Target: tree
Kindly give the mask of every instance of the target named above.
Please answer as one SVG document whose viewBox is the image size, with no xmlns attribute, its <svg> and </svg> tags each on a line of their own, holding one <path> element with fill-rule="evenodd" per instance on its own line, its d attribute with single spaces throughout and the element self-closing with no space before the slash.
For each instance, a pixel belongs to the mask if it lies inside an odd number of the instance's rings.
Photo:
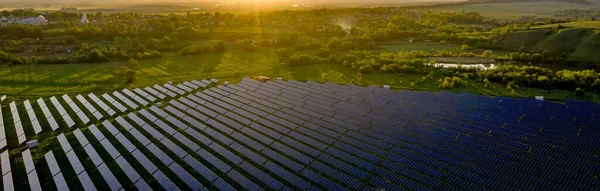
<svg viewBox="0 0 600 191">
<path fill-rule="evenodd" d="M 5 61 L 11 60 L 10 59 L 11 56 L 10 53 L 2 52 L 4 51 L 0 50 L 0 62 Z"/>
<path fill-rule="evenodd" d="M 492 58 L 493 54 L 491 50 L 487 50 L 485 51 L 481 54 L 482 59 L 483 58 Z"/>
<path fill-rule="evenodd" d="M 119 69 L 119 71 L 123 76 L 126 81 L 126 82 L 130 83 L 136 80 L 136 75 L 138 68 L 138 62 L 134 59 L 129 59 L 123 67 L 122 65 Z"/>
</svg>

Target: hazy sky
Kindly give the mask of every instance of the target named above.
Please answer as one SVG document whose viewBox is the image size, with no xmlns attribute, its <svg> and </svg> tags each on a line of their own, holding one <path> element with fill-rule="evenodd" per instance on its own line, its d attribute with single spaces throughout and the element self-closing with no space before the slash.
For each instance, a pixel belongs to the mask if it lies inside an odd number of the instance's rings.
<svg viewBox="0 0 600 191">
<path fill-rule="evenodd" d="M 270 3 L 268 2 L 277 3 L 344 3 L 353 2 L 351 3 L 361 2 L 365 3 L 374 1 L 381 2 L 396 2 L 400 3 L 413 2 L 440 2 L 465 1 L 463 0 L 125 0 L 127 1 L 119 0 L 0 0 L 0 3 L 16 2 L 23 3 L 54 3 L 67 4 L 90 3 L 116 3 L 114 2 L 123 3 L 145 3 L 168 2 L 211 2 L 219 3 L 217 2 L 228 3 L 241 2 L 248 3 L 252 2 L 265 3 Z"/>
</svg>

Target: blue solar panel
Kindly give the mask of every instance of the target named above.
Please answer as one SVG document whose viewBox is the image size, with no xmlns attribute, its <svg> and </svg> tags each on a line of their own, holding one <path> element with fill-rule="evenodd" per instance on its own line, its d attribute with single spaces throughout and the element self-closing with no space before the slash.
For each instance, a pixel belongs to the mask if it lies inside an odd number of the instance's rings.
<svg viewBox="0 0 600 191">
<path fill-rule="evenodd" d="M 365 160 L 352 155 L 336 148 L 332 147 L 328 147 L 325 152 L 326 152 L 334 156 L 354 165 L 359 167 L 367 171 L 371 171 L 375 168 L 374 164 Z"/>
<path fill-rule="evenodd" d="M 224 180 L 222 178 L 218 178 L 213 182 L 213 186 L 220 190 L 227 191 L 232 191 L 237 190 L 234 188 L 230 185 Z"/>
<path fill-rule="evenodd" d="M 228 172 L 231 168 L 230 166 L 226 164 L 216 157 L 207 151 L 203 149 L 202 149 L 198 151 L 197 154 L 220 171 L 224 173 Z"/>
<path fill-rule="evenodd" d="M 245 104 L 242 103 L 237 101 L 236 101 L 228 97 L 225 97 L 221 98 L 221 100 L 236 107 L 240 107 Z"/>
<path fill-rule="evenodd" d="M 320 160 L 347 173 L 357 178 L 362 181 L 362 180 L 366 180 L 369 176 L 371 174 L 367 172 L 342 161 L 331 156 L 326 154 L 323 154 L 319 156 Z"/>
<path fill-rule="evenodd" d="M 367 160 L 371 162 L 376 163 L 379 161 L 379 157 L 373 154 L 372 154 L 360 149 L 346 143 L 340 142 L 338 141 L 333 144 L 333 145 L 340 149 L 353 154 L 363 159 Z"/>
<path fill-rule="evenodd" d="M 265 134 L 275 139 L 279 139 L 282 135 L 279 133 L 270 129 L 270 128 L 274 128 L 272 126 L 269 128 L 267 128 L 265 126 L 255 123 L 253 123 L 249 126 L 256 130 Z M 279 128 L 278 130 L 280 130 Z"/>
<path fill-rule="evenodd" d="M 262 182 L 270 188 L 274 190 L 278 190 L 283 187 L 283 184 L 269 175 L 262 171 L 257 168 L 249 163 L 245 162 L 238 166 Z"/>
<path fill-rule="evenodd" d="M 199 162 L 193 157 L 189 155 L 183 158 L 183 160 L 189 165 L 204 178 L 207 180 L 212 182 L 213 181 L 218 178 L 218 176 L 208 168 L 206 166 Z"/>
<path fill-rule="evenodd" d="M 273 141 L 274 140 L 270 138 L 261 134 L 256 131 L 257 130 L 264 133 L 271 133 L 274 135 L 279 135 L 280 138 L 281 136 L 281 135 L 275 132 L 268 132 L 262 131 L 263 129 L 266 130 L 266 128 L 257 124 L 252 123 L 250 127 L 252 128 L 250 128 L 246 127 L 241 129 L 240 131 L 243 132 L 248 135 L 263 143 L 267 145 L 271 144 Z"/>
<path fill-rule="evenodd" d="M 225 132 L 226 134 L 230 134 L 234 132 L 233 130 L 219 122 L 216 121 L 212 119 L 209 119 L 207 122 L 210 126 L 215 128 L 222 132 Z"/>
<path fill-rule="evenodd" d="M 285 119 L 291 122 L 298 124 L 303 124 L 305 120 L 300 119 L 295 117 L 291 115 L 286 114 L 282 112 L 277 111 L 272 114 L 283 119 Z"/>
<path fill-rule="evenodd" d="M 227 174 L 230 178 L 242 186 L 244 189 L 249 190 L 265 190 L 263 189 L 250 180 L 245 176 L 234 170 L 232 170 L 227 173 Z"/>
<path fill-rule="evenodd" d="M 274 112 L 275 111 L 259 104 L 253 103 L 252 102 L 249 106 L 247 105 L 240 107 L 242 108 L 245 110 L 246 110 L 253 114 L 263 117 L 265 117 L 270 113 Z"/>
<path fill-rule="evenodd" d="M 270 171 L 283 179 L 288 182 L 292 185 L 301 190 L 306 190 L 310 185 L 310 183 L 309 183 L 304 180 L 293 174 L 276 164 L 271 162 L 266 162 L 268 163 L 265 163 L 264 167 Z"/>
<path fill-rule="evenodd" d="M 258 154 L 241 145 L 237 143 L 232 143 L 234 144 L 230 145 L 231 149 L 236 151 L 240 153 L 244 156 L 252 161 L 257 162 L 255 163 L 263 165 L 265 161 L 266 163 L 266 159 Z"/>
<path fill-rule="evenodd" d="M 227 112 L 227 110 L 222 108 L 223 107 L 220 107 L 210 102 L 208 102 L 203 106 L 205 106 L 221 114 L 223 114 Z M 206 112 L 204 113 L 209 114 L 211 113 L 207 113 Z"/>
<path fill-rule="evenodd" d="M 263 145 L 258 142 L 255 141 L 244 135 L 237 132 L 234 132 L 231 136 L 235 139 L 241 142 L 247 146 L 256 150 L 261 151 L 264 147 Z M 248 130 L 251 131 L 253 130 Z M 245 127 L 244 129 L 246 129 Z"/>
<path fill-rule="evenodd" d="M 323 150 L 329 146 L 327 145 L 322 142 L 306 136 L 297 132 L 291 132 L 287 135 L 302 142 L 305 143 L 320 150 Z"/>
<path fill-rule="evenodd" d="M 218 114 L 211 110 L 203 106 L 199 105 L 195 108 L 199 111 L 205 114 L 209 117 L 213 117 L 213 118 L 217 116 Z"/>
<path fill-rule="evenodd" d="M 347 190 L 347 189 L 332 181 L 320 175 L 312 170 L 308 169 L 304 169 L 301 173 L 307 178 L 327 189 L 332 190 Z"/>
<path fill-rule="evenodd" d="M 233 141 L 222 134 L 210 128 L 206 128 L 204 132 L 208 134 L 210 136 L 214 138 L 214 139 L 219 141 L 227 145 L 231 144 Z"/>
<path fill-rule="evenodd" d="M 300 163 L 309 164 L 312 160 L 312 158 L 297 151 L 296 150 L 289 147 L 278 142 L 273 142 L 275 143 L 271 144 L 271 148 L 277 149 L 279 151 L 287 155 L 296 160 L 302 162 Z"/>
<path fill-rule="evenodd" d="M 265 118 L 282 125 L 288 128 L 295 129 L 297 125 L 290 122 L 286 120 L 276 116 L 272 115 L 269 115 Z M 260 120 L 261 123 L 267 120 Z M 265 125 L 267 125 L 266 123 Z"/>
<path fill-rule="evenodd" d="M 316 132 L 319 132 L 324 135 L 335 138 L 339 138 L 341 135 L 340 133 L 333 131 L 310 122 L 307 122 L 302 125 Z M 332 143 L 332 139 L 328 138 L 324 139 L 319 139 L 328 143 Z M 324 141 L 327 140 L 329 141 Z M 298 129 L 300 129 L 299 127 Z"/>
<path fill-rule="evenodd" d="M 244 117 L 254 121 L 258 121 L 261 117 L 253 114 L 245 110 L 238 108 L 237 108 L 233 111 L 240 115 Z M 250 123 L 246 124 L 247 125 Z"/>
<path fill-rule="evenodd" d="M 203 144 L 206 145 L 210 145 L 208 144 L 212 143 L 212 140 L 211 140 L 207 137 L 202 134 L 201 134 L 197 131 L 191 128 L 187 129 L 186 128 L 185 132 L 190 135 L 195 139 L 199 141 Z"/>
<path fill-rule="evenodd" d="M 225 123 L 227 124 L 237 129 L 239 129 L 242 127 L 240 126 L 245 126 L 249 125 L 252 121 L 241 116 L 237 114 L 230 111 L 225 114 L 228 117 L 236 121 L 238 122 L 235 122 L 228 119 L 226 119 L 222 116 L 218 116 L 218 118 L 216 119 L 223 120 L 229 121 Z M 241 124 L 241 125 L 238 124 L 242 123 Z"/>
<path fill-rule="evenodd" d="M 243 163 L 243 159 L 242 159 L 238 156 L 222 146 L 214 142 L 213 143 L 209 145 L 209 148 L 213 149 L 213 150 L 221 155 L 231 162 L 236 165 L 239 165 L 242 161 Z"/>
<path fill-rule="evenodd" d="M 314 157 L 318 156 L 320 153 L 320 151 L 316 149 L 312 148 L 305 144 L 290 138 L 290 137 L 285 136 L 280 139 L 280 141 L 305 153 Z"/>
<path fill-rule="evenodd" d="M 272 150 L 268 148 L 265 148 L 262 152 L 262 153 L 275 161 L 276 161 L 289 168 L 296 172 L 300 172 L 304 167 L 300 164 Z M 267 166 L 266 164 L 265 167 Z"/>
<path fill-rule="evenodd" d="M 310 166 L 318 170 L 321 174 L 325 174 L 333 179 L 338 181 L 346 185 L 355 190 L 359 190 L 363 185 L 360 181 L 348 176 L 343 173 L 328 166 L 322 163 L 317 161 L 313 161 Z"/>
</svg>

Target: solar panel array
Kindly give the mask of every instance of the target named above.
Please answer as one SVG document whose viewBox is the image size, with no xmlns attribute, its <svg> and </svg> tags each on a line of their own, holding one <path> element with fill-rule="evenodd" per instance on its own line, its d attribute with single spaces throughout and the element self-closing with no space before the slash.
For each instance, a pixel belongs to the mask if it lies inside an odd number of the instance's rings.
<svg viewBox="0 0 600 191">
<path fill-rule="evenodd" d="M 42 130 L 42 128 L 38 120 L 34 110 L 32 106 L 29 101 L 30 100 L 27 100 L 23 103 L 25 107 L 34 130 L 34 132 L 36 135 L 40 133 Z"/>
<path fill-rule="evenodd" d="M 101 113 L 90 103 L 81 95 L 80 94 L 76 96 L 76 98 L 87 110 L 90 113 L 98 120 L 100 120 L 104 118 L 103 114 Z"/>
<path fill-rule="evenodd" d="M 58 101 L 54 96 L 50 98 L 50 100 L 61 116 L 64 120 L 67 126 L 67 127 L 71 128 L 75 126 L 75 123 L 67 112 L 63 107 L 59 101 Z"/>
<path fill-rule="evenodd" d="M 68 95 L 64 94 L 62 97 L 63 99 L 67 104 L 76 114 L 83 124 L 87 124 L 91 121 L 87 116 L 84 111 L 81 110 L 77 105 Z"/>
<path fill-rule="evenodd" d="M 42 98 L 38 98 L 37 102 L 41 109 L 52 130 L 54 131 L 59 128 L 59 126 L 55 119 L 53 115 Z"/>
<path fill-rule="evenodd" d="M 10 190 L 14 190 L 14 187 L 12 173 L 10 162 L 9 152 L 10 151 L 6 150 L 0 154 L 0 159 L 2 171 L 3 183 L 3 190 L 10 191 Z"/>
<path fill-rule="evenodd" d="M 62 191 L 68 191 L 69 189 L 61 170 L 52 151 L 48 151 L 44 156 L 50 170 L 53 179 L 56 186 L 57 190 Z"/>
<path fill-rule="evenodd" d="M 13 118 L 14 126 L 18 139 L 19 144 L 20 144 L 24 143 L 27 139 L 22 124 L 18 111 L 18 109 L 15 102 L 14 101 L 9 104 L 10 108 Z"/>
<path fill-rule="evenodd" d="M 58 141 L 64 152 L 66 154 L 67 158 L 79 180 L 83 186 L 84 190 L 88 191 L 97 190 L 91 179 L 77 156 L 77 155 L 71 146 L 64 134 L 61 133 L 61 134 L 57 136 Z"/>
<path fill-rule="evenodd" d="M 3 113 L 2 115 L 2 111 L 0 108 L 0 149 L 2 149 L 7 146 L 7 140 L 5 127 Z M 1 109 L 1 105 L 0 107 Z"/>
<path fill-rule="evenodd" d="M 203 80 L 121 91 L 112 94 L 132 108 L 121 110 L 116 118 L 106 117 L 99 127 L 91 125 L 86 129 L 76 129 L 71 137 L 79 143 L 72 146 L 65 134 L 60 134 L 57 138 L 69 164 L 62 168 L 72 168 L 86 191 L 101 188 L 119 190 L 133 186 L 140 190 L 149 190 L 151 184 L 159 186 L 166 190 L 440 190 L 598 190 L 600 183 L 597 178 L 600 168 L 598 135 L 600 124 L 600 106 L 587 103 L 568 100 L 566 105 L 529 99 L 497 98 L 465 94 L 402 91 L 398 92 L 376 87 L 282 80 L 261 82 L 245 78 L 236 85 L 207 85 L 219 80 Z M 53 154 L 49 151 L 45 156 L 57 188 L 69 188 L 64 178 Z M 34 172 L 25 150 L 23 157 L 29 181 L 35 180 L 29 173 Z M 116 108 L 121 103 L 105 93 L 103 98 Z M 120 173 L 108 167 L 120 168 L 126 178 L 118 178 Z M 86 107 L 88 113 L 102 113 L 93 107 Z M 149 105 L 156 102 L 169 103 L 165 106 Z M 104 113 L 113 109 L 105 104 Z M 89 94 L 93 101 L 99 100 L 95 95 Z M 85 106 L 82 95 L 76 97 Z M 140 108 L 145 104 L 137 99 L 146 101 L 148 107 Z M 78 157 L 74 150 L 82 150 Z M 5 162 L 2 155 L 3 175 Z M 84 165 L 79 159 L 87 159 Z"/>
<path fill-rule="evenodd" d="M 28 148 L 27 150 L 26 150 L 22 153 L 23 161 L 25 166 L 26 172 L 27 175 L 30 188 L 33 191 L 40 191 L 42 190 L 41 186 L 35 167 L 31 152 Z"/>
</svg>

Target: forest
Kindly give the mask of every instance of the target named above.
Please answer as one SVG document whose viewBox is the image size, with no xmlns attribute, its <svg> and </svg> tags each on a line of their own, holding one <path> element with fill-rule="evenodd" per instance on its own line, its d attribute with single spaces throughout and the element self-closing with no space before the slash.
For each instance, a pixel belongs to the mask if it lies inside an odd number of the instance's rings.
<svg viewBox="0 0 600 191">
<path fill-rule="evenodd" d="M 362 8 L 264 11 L 240 13 L 227 13 L 215 12 L 176 14 L 103 13 L 87 14 L 90 23 L 80 23 L 82 13 L 55 11 L 41 13 L 32 9 L 17 9 L 0 13 L 5 17 L 31 17 L 42 15 L 50 22 L 46 25 L 4 25 L 0 27 L 0 62 L 7 66 L 70 64 L 101 64 L 107 62 L 125 62 L 131 59 L 141 60 L 161 58 L 164 53 L 176 52 L 181 56 L 212 54 L 227 52 L 253 52 L 270 51 L 269 60 L 284 67 L 296 67 L 306 65 L 341 65 L 362 74 L 412 74 L 424 76 L 418 80 L 411 80 L 410 87 L 437 82 L 439 89 L 449 89 L 463 87 L 470 83 L 486 88 L 492 83 L 506 85 L 507 96 L 518 96 L 519 87 L 576 91 L 597 91 L 600 87 L 600 74 L 596 72 L 594 60 L 587 59 L 564 52 L 551 51 L 551 45 L 533 47 L 523 43 L 514 42 L 508 46 L 506 38 L 519 32 L 530 31 L 532 27 L 544 25 L 555 25 L 545 33 L 560 33 L 567 29 L 560 24 L 587 21 L 591 19 L 581 16 L 579 20 L 570 17 L 538 19 L 533 21 L 520 19 L 502 20 L 487 18 L 479 12 L 443 12 L 421 11 L 395 7 L 374 8 Z M 491 69 L 465 68 L 460 66 L 468 63 L 455 62 L 459 67 L 451 68 L 435 67 L 436 58 L 465 59 L 490 59 L 496 62 L 496 67 Z M 399 42 L 411 44 L 434 43 L 440 46 L 453 45 L 460 47 L 455 49 L 381 51 L 381 44 Z"/>
</svg>

